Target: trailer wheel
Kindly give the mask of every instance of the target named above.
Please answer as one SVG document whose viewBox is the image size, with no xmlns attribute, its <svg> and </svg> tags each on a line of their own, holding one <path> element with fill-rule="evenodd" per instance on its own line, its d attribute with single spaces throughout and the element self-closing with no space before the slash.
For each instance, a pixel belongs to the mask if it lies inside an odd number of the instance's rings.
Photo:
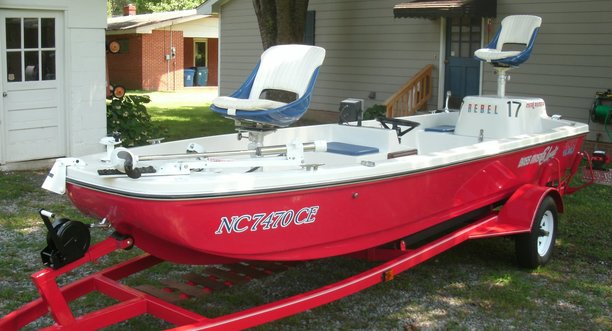
<svg viewBox="0 0 612 331">
<path fill-rule="evenodd" d="M 516 254 L 519 265 L 526 268 L 535 268 L 546 264 L 551 258 L 554 248 L 557 232 L 558 215 L 556 203 L 552 197 L 547 196 L 539 206 L 534 218 L 531 232 L 523 234 L 517 235 L 515 242 Z"/>
</svg>

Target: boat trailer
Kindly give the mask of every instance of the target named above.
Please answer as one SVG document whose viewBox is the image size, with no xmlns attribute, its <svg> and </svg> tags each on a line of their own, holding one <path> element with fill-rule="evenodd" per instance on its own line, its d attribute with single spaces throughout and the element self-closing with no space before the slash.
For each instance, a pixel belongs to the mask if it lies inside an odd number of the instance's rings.
<svg viewBox="0 0 612 331">
<path fill-rule="evenodd" d="M 396 275 L 470 239 L 515 235 L 526 236 L 534 234 L 536 239 L 551 235 L 542 225 L 547 216 L 563 210 L 562 196 L 574 192 L 590 183 L 574 188 L 569 183 L 584 156 L 591 165 L 589 154 L 579 153 L 570 174 L 557 174 L 554 187 L 532 184 L 522 185 L 499 209 L 492 206 L 469 222 L 463 222 L 449 233 L 439 236 L 416 248 L 407 248 L 406 242 L 400 239 L 391 246 L 387 245 L 349 254 L 349 256 L 383 263 L 368 270 L 329 285 L 273 302 L 219 317 L 209 318 L 147 293 L 152 291 L 133 288 L 121 283 L 122 279 L 163 262 L 160 258 L 145 254 L 94 273 L 61 287 L 57 284 L 57 278 L 89 262 L 93 263 L 102 257 L 118 250 L 127 250 L 134 246 L 133 238 L 115 232 L 104 240 L 89 247 L 89 234 L 83 235 L 83 223 L 60 218 L 51 224 L 54 214 L 41 209 L 40 213 L 45 224 L 50 230 L 47 240 L 50 245 L 41 252 L 42 260 L 48 267 L 31 275 L 31 279 L 40 293 L 40 297 L 3 317 L 0 321 L 0 330 L 17 330 L 50 313 L 55 323 L 42 330 L 100 329 L 145 314 L 151 315 L 176 326 L 173 330 L 232 330 L 249 328 L 305 311 L 345 297 L 377 284 L 393 280 Z M 115 304 L 80 316 L 75 316 L 68 303 L 95 291 L 119 301 Z M 63 251 L 61 247 L 69 247 L 73 252 L 69 254 Z M 546 204 L 554 207 L 548 209 L 542 212 Z M 175 288 L 190 286 L 185 284 L 178 284 Z M 204 290 L 192 285 L 192 289 Z M 254 264 L 263 263 L 254 260 Z M 539 249 L 536 242 L 534 249 Z"/>
</svg>

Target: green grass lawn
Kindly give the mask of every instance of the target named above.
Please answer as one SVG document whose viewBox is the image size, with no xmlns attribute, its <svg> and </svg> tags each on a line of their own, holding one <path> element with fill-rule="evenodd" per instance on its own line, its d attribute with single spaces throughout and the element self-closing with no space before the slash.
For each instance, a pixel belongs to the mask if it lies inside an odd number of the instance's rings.
<svg viewBox="0 0 612 331">
<path fill-rule="evenodd" d="M 200 92 L 177 93 L 167 92 L 148 92 L 138 91 L 131 93 L 147 95 L 151 98 L 151 103 L 146 105 L 148 111 L 151 116 L 153 122 L 161 126 L 166 130 L 162 134 L 166 141 L 170 141 L 196 137 L 228 133 L 234 132 L 234 122 L 231 120 L 213 113 L 210 109 L 210 93 Z"/>
<path fill-rule="evenodd" d="M 202 136 L 206 136 L 236 132 L 234 121 L 221 116 L 212 112 L 210 108 L 212 97 L 210 92 L 203 92 L 199 93 L 197 90 L 194 92 L 186 92 L 182 93 L 164 92 L 133 91 L 129 93 L 135 94 L 146 95 L 151 98 L 151 102 L 146 105 L 148 111 L 151 116 L 153 122 L 160 125 L 165 130 L 161 135 L 165 141 L 170 141 L 190 138 Z M 305 116 L 293 125 L 295 126 L 319 124 L 317 123 L 329 122 L 329 118 L 326 118 L 321 121 L 313 117 Z"/>
<path fill-rule="evenodd" d="M 609 244 L 612 239 L 612 186 L 593 185 L 565 198 L 565 212 L 561 217 L 557 249 L 550 264 L 535 270 L 526 270 L 516 267 L 513 241 L 508 238 L 483 239 L 467 242 L 399 275 L 393 280 L 324 306 L 259 327 L 263 330 L 526 330 L 612 330 L 612 251 Z M 95 221 L 80 214 L 66 198 L 40 189 L 47 171 L 0 172 L 0 317 L 37 297 L 37 293 L 28 276 L 41 268 L 39 251 L 46 245 L 46 231 L 36 211 L 43 207 L 65 217 L 90 222 Z M 183 300 L 179 305 L 207 316 L 217 316 L 299 293 L 328 284 L 372 267 L 375 263 L 345 258 L 332 258 L 302 263 L 287 271 L 211 294 L 203 298 Z M 233 122 L 209 113 L 207 101 L 198 101 L 197 96 L 156 98 L 156 93 L 151 93 L 152 102 L 148 107 L 153 119 L 168 128 L 167 140 L 173 140 L 208 134 L 233 132 Z M 179 280 L 182 273 L 203 268 L 196 266 L 179 266 L 166 263 L 131 277 L 125 281 L 128 285 L 159 284 L 160 279 L 172 278 Z M 62 283 L 142 253 L 137 249 L 114 253 L 100 260 L 100 264 L 86 266 L 62 278 Z M 172 326 L 147 317 L 142 317 L 112 327 L 107 330 L 145 330 L 167 328 Z M 79 314 L 113 302 L 98 295 L 89 295 L 70 306 Z M 93 241 L 99 241 L 110 234 L 110 230 L 93 230 Z M 49 317 L 27 329 L 37 329 L 51 322 Z"/>
</svg>

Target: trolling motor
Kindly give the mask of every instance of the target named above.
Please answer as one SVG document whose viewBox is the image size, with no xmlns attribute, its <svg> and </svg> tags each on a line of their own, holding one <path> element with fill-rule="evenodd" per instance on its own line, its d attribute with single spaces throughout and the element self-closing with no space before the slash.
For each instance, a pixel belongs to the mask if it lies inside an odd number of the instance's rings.
<svg viewBox="0 0 612 331">
<path fill-rule="evenodd" d="M 73 221 L 66 218 L 55 219 L 55 215 L 48 211 L 41 209 L 39 212 L 44 223 L 48 230 L 47 237 L 47 246 L 41 252 L 41 256 L 43 264 L 53 269 L 57 269 L 78 259 L 84 256 L 88 249 L 90 244 L 90 236 L 89 227 L 83 223 L 78 221 Z"/>
</svg>

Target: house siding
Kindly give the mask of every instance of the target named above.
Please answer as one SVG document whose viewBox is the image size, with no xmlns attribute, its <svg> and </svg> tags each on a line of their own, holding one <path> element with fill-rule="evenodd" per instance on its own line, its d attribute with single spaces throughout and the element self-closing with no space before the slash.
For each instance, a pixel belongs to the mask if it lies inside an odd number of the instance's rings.
<svg viewBox="0 0 612 331">
<path fill-rule="evenodd" d="M 364 98 L 366 107 L 382 103 L 400 87 L 427 64 L 434 64 L 434 79 L 432 86 L 437 86 L 437 67 L 439 50 L 440 22 L 422 19 L 393 19 L 392 7 L 398 1 L 358 1 L 350 0 L 336 1 L 310 0 L 308 9 L 316 11 L 315 36 L 315 44 L 326 49 L 327 53 L 314 91 L 311 108 L 320 110 L 337 111 L 341 100 L 348 98 Z M 220 94 L 229 94 L 245 80 L 261 54 L 262 48 L 257 21 L 251 1 L 230 1 L 221 8 L 220 48 L 221 61 L 220 86 Z M 373 99 L 367 99 L 372 91 L 377 96 Z M 437 100 L 437 92 L 434 88 L 434 95 L 431 100 Z"/>
<path fill-rule="evenodd" d="M 308 9 L 316 11 L 315 44 L 328 50 L 314 93 L 311 108 L 337 112 L 340 100 L 348 97 L 365 99 L 366 107 L 383 102 L 426 64 L 433 64 L 433 94 L 428 105 L 430 109 L 441 106 L 442 100 L 439 96 L 440 67 L 441 21 L 415 18 L 393 19 L 392 7 L 399 1 L 338 0 L 334 1 L 310 0 Z M 502 19 L 508 15 L 529 14 L 542 16 L 543 23 L 531 58 L 518 69 L 510 72 L 512 78 L 507 85 L 507 94 L 542 97 L 546 101 L 549 114 L 560 114 L 565 118 L 589 123 L 589 113 L 595 93 L 612 87 L 612 4 L 611 0 L 537 0 L 498 0 L 497 18 L 485 21 L 484 44 L 488 42 L 496 32 Z M 257 20 L 250 0 L 222 2 L 220 32 L 220 94 L 229 94 L 239 86 L 249 74 L 262 51 Z M 496 79 L 491 66 L 482 64 L 482 94 L 496 94 Z M 591 132 L 587 139 L 610 141 L 601 123 L 590 123 Z M 375 99 L 367 99 L 371 92 L 377 93 Z"/>
<path fill-rule="evenodd" d="M 256 17 L 254 13 L 252 2 L 248 1 L 231 1 L 222 7 L 220 24 L 219 39 L 219 87 L 221 95 L 228 95 L 238 88 L 250 73 L 253 68 L 256 64 L 260 55 L 263 50 Z"/>
<path fill-rule="evenodd" d="M 87 29 L 77 30 L 71 29 L 69 39 L 70 37 L 72 47 L 68 48 L 70 63 L 67 69 L 71 76 L 68 92 L 68 104 L 73 113 L 69 116 L 68 129 L 70 131 L 68 155 L 79 156 L 101 151 L 104 149 L 99 143 L 100 138 L 106 136 L 106 84 L 104 64 L 104 29 Z"/>
<path fill-rule="evenodd" d="M 316 44 L 326 48 L 328 52 L 324 70 L 325 74 L 319 82 L 321 98 L 313 102 L 319 109 L 337 110 L 341 100 L 347 97 L 365 99 L 366 107 L 376 104 L 381 104 L 415 74 L 429 63 L 434 65 L 433 77 L 437 77 L 437 60 L 439 49 L 440 25 L 438 21 L 419 19 L 393 19 L 392 7 L 398 1 L 313 1 L 309 9 L 316 11 L 315 36 Z M 372 91 L 377 96 L 373 99 L 367 99 Z M 438 81 L 434 80 L 431 86 L 436 86 Z M 437 100 L 435 94 L 431 100 Z"/>
<path fill-rule="evenodd" d="M 219 19 L 216 17 L 206 17 L 204 18 L 174 25 L 173 26 L 173 30 L 178 30 L 183 31 L 184 37 L 199 38 L 218 38 L 218 29 Z"/>
<path fill-rule="evenodd" d="M 558 0 L 538 1 L 520 0 L 498 0 L 498 16 L 493 23 L 492 31 L 496 31 L 503 17 L 516 14 L 532 14 L 542 17 L 542 23 L 531 58 L 518 69 L 510 72 L 511 78 L 507 85 L 507 94 L 538 96 L 545 100 L 549 114 L 561 114 L 564 118 L 589 123 L 589 112 L 596 92 L 612 88 L 612 1 L 608 0 L 582 1 Z M 490 66 L 483 66 L 483 93 L 496 94 L 496 79 Z M 591 132 L 587 138 L 595 140 L 599 136 L 602 141 L 610 141 L 602 124 L 590 122 L 589 126 Z"/>
<path fill-rule="evenodd" d="M 102 0 L 56 0 L 52 1 L 46 0 L 1 0 L 0 7 L 10 9 L 43 10 L 56 10 L 65 11 L 66 17 L 70 17 L 70 20 L 67 20 L 66 25 L 69 28 L 91 28 L 95 29 L 106 28 L 106 14 L 106 2 Z"/>
</svg>

